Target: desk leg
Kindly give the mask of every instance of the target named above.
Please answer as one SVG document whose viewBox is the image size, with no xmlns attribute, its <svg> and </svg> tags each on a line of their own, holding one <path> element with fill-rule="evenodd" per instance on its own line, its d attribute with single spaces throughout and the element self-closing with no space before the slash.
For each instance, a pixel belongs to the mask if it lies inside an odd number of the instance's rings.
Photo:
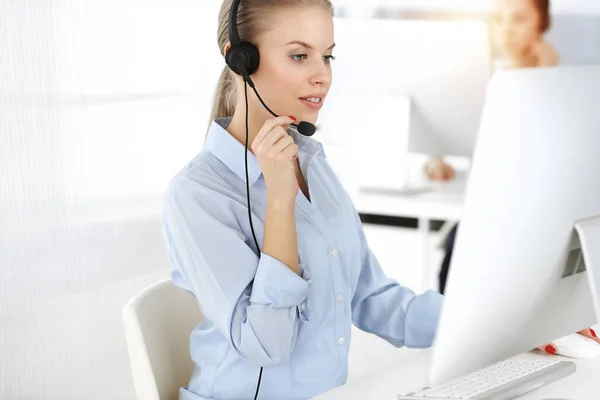
<svg viewBox="0 0 600 400">
<path fill-rule="evenodd" d="M 422 291 L 424 291 L 431 288 L 430 263 L 430 248 L 429 244 L 430 240 L 429 236 L 430 220 L 427 218 L 419 218 L 418 225 L 418 230 L 420 235 L 421 241 L 422 250 L 421 261 L 421 267 Z"/>
</svg>

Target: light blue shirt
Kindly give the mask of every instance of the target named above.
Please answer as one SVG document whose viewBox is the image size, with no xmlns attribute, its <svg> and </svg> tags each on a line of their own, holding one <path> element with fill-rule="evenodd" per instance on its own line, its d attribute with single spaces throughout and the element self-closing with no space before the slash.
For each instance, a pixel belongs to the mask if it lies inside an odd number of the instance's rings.
<svg viewBox="0 0 600 400">
<path fill-rule="evenodd" d="M 362 330 L 376 334 L 396 347 L 426 348 L 432 344 L 442 304 L 442 296 L 431 290 L 419 295 L 386 276 L 368 246 L 359 217 L 350 198 L 328 163 L 321 144 L 314 139 L 302 136 L 293 127 L 287 130 L 298 146 L 301 170 L 308 183 L 310 201 L 299 191 L 296 201 L 296 221 L 301 272 L 299 276 L 282 263 L 255 248 L 248 219 L 243 145 L 225 130 L 231 118 L 221 118 L 212 123 L 205 147 L 170 183 L 164 202 L 164 232 L 174 284 L 194 294 L 206 319 L 190 335 L 190 355 L 196 366 L 188 386 L 180 390 L 181 400 L 218 399 L 252 399 L 256 389 L 260 367 L 264 366 L 259 399 L 307 399 L 346 383 L 352 322 Z M 266 206 L 266 187 L 257 158 L 249 152 L 248 161 L 252 218 L 257 239 L 262 249 Z"/>
</svg>

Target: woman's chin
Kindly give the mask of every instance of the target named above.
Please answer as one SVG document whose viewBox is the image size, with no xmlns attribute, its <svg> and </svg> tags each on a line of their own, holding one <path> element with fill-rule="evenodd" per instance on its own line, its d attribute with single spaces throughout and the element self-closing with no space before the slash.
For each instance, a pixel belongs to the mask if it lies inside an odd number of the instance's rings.
<svg viewBox="0 0 600 400">
<path fill-rule="evenodd" d="M 304 112 L 298 116 L 295 117 L 299 120 L 297 121 L 303 121 L 308 122 L 312 124 L 314 124 L 318 121 L 319 111 L 314 110 L 316 111 L 312 112 Z"/>
<path fill-rule="evenodd" d="M 521 46 L 514 45 L 509 47 L 504 48 L 504 52 L 507 57 L 512 58 L 517 58 L 521 57 L 526 54 L 528 50 L 528 46 Z"/>
</svg>

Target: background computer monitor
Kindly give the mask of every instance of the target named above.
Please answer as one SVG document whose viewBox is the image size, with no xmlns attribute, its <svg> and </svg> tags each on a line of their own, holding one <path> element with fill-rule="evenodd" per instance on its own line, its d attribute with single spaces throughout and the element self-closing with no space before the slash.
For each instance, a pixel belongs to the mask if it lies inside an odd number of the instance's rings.
<svg viewBox="0 0 600 400">
<path fill-rule="evenodd" d="M 320 115 L 318 125 L 324 141 L 336 142 L 336 138 L 359 142 L 363 151 L 368 152 L 371 145 L 381 159 L 386 157 L 381 152 L 387 136 L 392 147 L 398 148 L 399 140 L 406 143 L 401 150 L 427 154 L 471 156 L 475 142 L 487 84 L 491 73 L 491 49 L 487 25 L 479 21 L 421 21 L 417 20 L 336 18 L 334 22 L 336 46 L 334 52 L 337 58 L 333 63 L 333 83 L 327 102 Z M 405 118 L 405 109 L 399 109 L 395 113 L 387 107 L 375 106 L 383 102 L 404 105 L 407 98 L 410 105 L 409 118 Z"/>
<path fill-rule="evenodd" d="M 600 125 L 600 66 L 526 69 L 496 74 L 490 84 L 466 195 L 464 215 L 459 228 L 446 291 L 446 299 L 433 352 L 430 384 L 438 384 L 593 325 L 599 321 L 593 306 L 588 272 L 567 275 L 570 253 L 576 250 L 575 222 L 600 215 L 600 135 L 598 129 Z"/>
</svg>

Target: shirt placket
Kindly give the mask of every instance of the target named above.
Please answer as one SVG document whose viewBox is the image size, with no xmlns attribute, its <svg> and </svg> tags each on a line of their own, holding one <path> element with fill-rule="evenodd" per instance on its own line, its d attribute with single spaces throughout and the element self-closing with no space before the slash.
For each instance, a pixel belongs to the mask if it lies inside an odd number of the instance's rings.
<svg viewBox="0 0 600 400">
<path fill-rule="evenodd" d="M 331 300 L 334 310 L 334 336 L 332 339 L 339 352 L 342 360 L 348 352 L 349 338 L 347 337 L 348 333 L 345 325 L 346 317 L 346 303 L 349 299 L 344 281 L 339 247 L 336 241 L 331 228 L 319 208 L 314 206 L 317 198 L 311 193 L 312 204 L 302 197 L 297 204 L 301 209 L 309 218 L 311 222 L 324 237 L 327 244 L 327 256 L 334 292 Z M 309 174 L 312 157 L 306 161 L 306 172 L 303 171 L 310 190 Z M 319 201 L 325 201 L 328 199 L 318 199 Z"/>
</svg>

